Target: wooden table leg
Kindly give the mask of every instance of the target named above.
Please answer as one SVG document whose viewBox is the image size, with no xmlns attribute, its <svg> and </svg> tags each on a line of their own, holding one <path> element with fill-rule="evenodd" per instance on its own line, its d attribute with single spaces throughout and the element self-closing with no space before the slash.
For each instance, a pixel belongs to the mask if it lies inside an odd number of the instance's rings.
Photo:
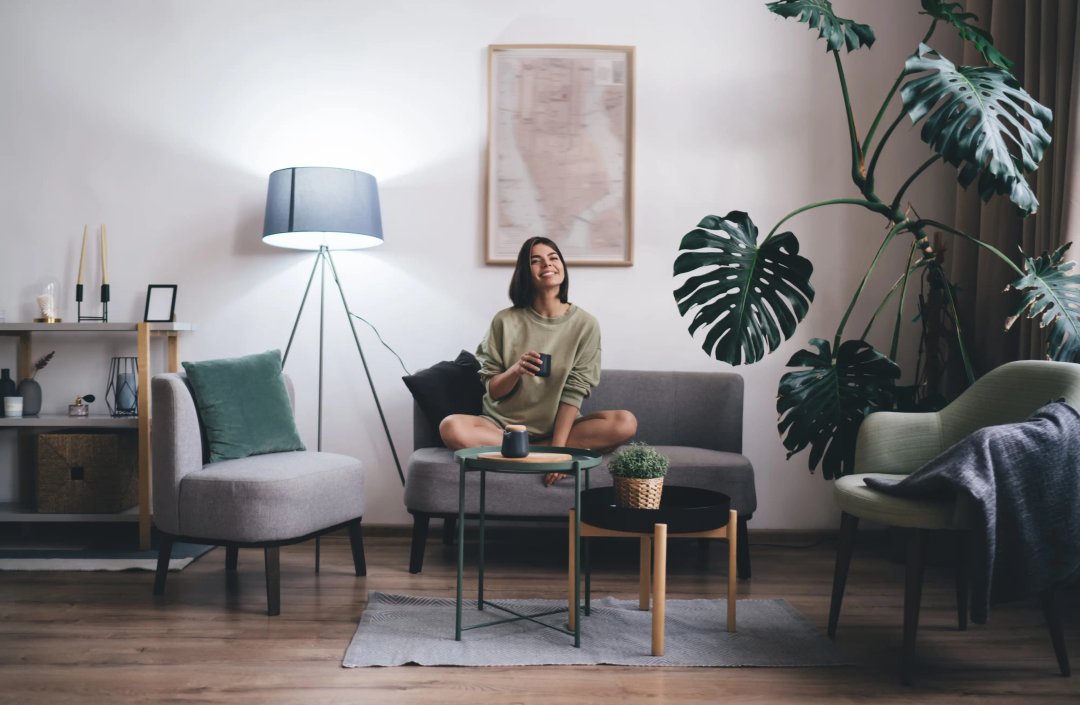
<svg viewBox="0 0 1080 705">
<path fill-rule="evenodd" d="M 738 538 L 737 521 L 737 514 L 735 510 L 730 510 L 728 523 L 726 529 L 729 550 L 728 571 L 727 614 L 727 631 L 733 634 L 736 630 L 736 589 L 737 567 L 737 544 Z"/>
<path fill-rule="evenodd" d="M 666 597 L 666 568 L 667 524 L 656 524 L 654 528 L 653 541 L 653 605 L 652 628 L 652 656 L 664 656 L 664 632 Z"/>
<path fill-rule="evenodd" d="M 652 588 L 650 583 L 652 556 L 651 544 L 652 542 L 652 537 L 646 536 L 641 536 L 639 540 L 640 545 L 639 570 L 639 608 L 642 610 L 650 610 L 650 596 L 652 592 Z"/>
<path fill-rule="evenodd" d="M 138 496 L 139 516 L 138 520 L 140 549 L 145 551 L 151 549 L 151 488 L 150 421 L 150 328 L 148 323 L 138 323 L 137 328 L 138 380 L 137 408 L 138 420 Z"/>
</svg>

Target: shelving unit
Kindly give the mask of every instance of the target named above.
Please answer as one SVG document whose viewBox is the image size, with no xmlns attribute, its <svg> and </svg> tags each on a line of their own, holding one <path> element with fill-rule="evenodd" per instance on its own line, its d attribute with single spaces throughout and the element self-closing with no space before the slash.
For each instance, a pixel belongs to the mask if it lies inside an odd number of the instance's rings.
<svg viewBox="0 0 1080 705">
<path fill-rule="evenodd" d="M 15 429 L 19 432 L 45 428 L 138 429 L 138 507 L 117 513 L 89 514 L 45 514 L 34 511 L 31 503 L 24 500 L 16 502 L 0 502 L 0 522 L 137 522 L 140 549 L 150 549 L 151 527 L 151 451 L 150 380 L 152 373 L 150 354 L 152 338 L 163 338 L 166 345 L 166 370 L 172 372 L 179 370 L 179 334 L 194 330 L 194 326 L 186 323 L 89 323 L 0 323 L 0 336 L 18 337 L 16 372 L 17 380 L 29 376 L 33 359 L 32 340 L 34 333 L 72 333 L 93 334 L 134 333 L 136 337 L 138 365 L 138 413 L 136 417 L 93 416 L 86 418 L 77 418 L 64 415 L 43 415 L 38 417 L 0 418 L 0 430 Z"/>
</svg>

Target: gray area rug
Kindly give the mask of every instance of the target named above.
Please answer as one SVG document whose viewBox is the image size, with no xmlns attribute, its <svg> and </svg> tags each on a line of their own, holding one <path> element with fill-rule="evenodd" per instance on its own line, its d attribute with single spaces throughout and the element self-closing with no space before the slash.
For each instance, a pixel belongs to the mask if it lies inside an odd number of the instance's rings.
<svg viewBox="0 0 1080 705">
<path fill-rule="evenodd" d="M 665 656 L 651 657 L 651 612 L 638 610 L 637 600 L 593 599 L 591 616 L 582 617 L 582 647 L 573 647 L 573 637 L 527 621 L 521 621 L 464 632 L 460 642 L 454 641 L 455 599 L 395 595 L 373 592 L 342 663 L 346 667 L 389 666 L 406 664 L 476 666 L 606 664 L 640 666 L 761 667 L 828 666 L 850 664 L 834 645 L 784 600 L 738 600 L 736 634 L 726 632 L 726 600 L 667 600 L 665 627 Z M 565 600 L 498 600 L 521 614 L 533 614 L 565 606 Z M 470 600 L 462 612 L 465 627 L 508 615 L 488 607 L 481 613 Z M 565 627 L 566 614 L 540 618 L 550 624 Z"/>
<path fill-rule="evenodd" d="M 142 551 L 136 550 L 119 550 L 85 546 L 72 546 L 65 548 L 6 548 L 0 549 L 0 571 L 123 571 L 127 570 L 156 571 L 157 559 L 157 550 Z M 211 546 L 181 543 L 174 544 L 169 565 L 169 571 L 179 571 L 215 547 Z"/>
</svg>

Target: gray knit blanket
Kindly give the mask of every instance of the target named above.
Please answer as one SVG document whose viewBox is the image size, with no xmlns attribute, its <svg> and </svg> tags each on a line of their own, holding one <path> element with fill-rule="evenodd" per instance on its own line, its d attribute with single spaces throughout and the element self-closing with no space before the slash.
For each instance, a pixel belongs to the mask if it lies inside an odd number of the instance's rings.
<svg viewBox="0 0 1080 705">
<path fill-rule="evenodd" d="M 1080 413 L 1060 399 L 1042 406 L 1025 422 L 988 427 L 972 433 L 900 481 L 865 479 L 866 486 L 894 496 L 922 498 L 966 495 L 973 510 L 973 529 L 970 533 L 971 618 L 974 623 L 985 623 L 990 605 L 1024 598 L 1055 586 L 1080 580 Z"/>
</svg>

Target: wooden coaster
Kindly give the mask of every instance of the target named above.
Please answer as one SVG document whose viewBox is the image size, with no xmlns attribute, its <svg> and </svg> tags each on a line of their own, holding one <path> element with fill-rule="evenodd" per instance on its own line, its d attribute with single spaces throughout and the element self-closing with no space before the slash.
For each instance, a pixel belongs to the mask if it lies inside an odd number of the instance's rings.
<svg viewBox="0 0 1080 705">
<path fill-rule="evenodd" d="M 508 462 L 531 463 L 547 463 L 568 462 L 572 460 L 572 455 L 564 453 L 538 452 L 530 452 L 528 456 L 517 458 L 509 458 L 505 457 L 499 452 L 487 452 L 478 454 L 477 458 L 488 460 L 496 460 Z"/>
</svg>

